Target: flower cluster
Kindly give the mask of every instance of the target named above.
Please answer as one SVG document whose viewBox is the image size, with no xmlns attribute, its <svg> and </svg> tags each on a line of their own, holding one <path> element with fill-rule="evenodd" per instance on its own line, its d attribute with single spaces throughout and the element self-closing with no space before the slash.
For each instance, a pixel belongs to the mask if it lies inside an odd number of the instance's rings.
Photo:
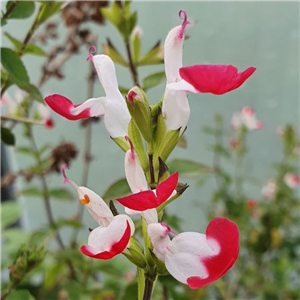
<svg viewBox="0 0 300 300">
<path fill-rule="evenodd" d="M 220 95 L 238 88 L 254 73 L 255 68 L 251 67 L 239 73 L 236 67 L 229 65 L 204 65 L 182 66 L 182 54 L 186 27 L 189 23 L 185 11 L 180 11 L 179 16 L 183 18 L 182 24 L 172 29 L 167 36 L 164 45 L 164 53 L 165 71 L 167 83 L 162 101 L 150 108 L 145 93 L 138 87 L 133 87 L 124 98 L 119 89 L 114 63 L 109 56 L 101 54 L 93 55 L 96 51 L 94 46 L 90 47 L 87 60 L 93 63 L 106 96 L 89 99 L 81 104 L 75 104 L 65 96 L 54 94 L 45 98 L 45 102 L 57 113 L 70 120 L 77 120 L 97 116 L 103 116 L 105 126 L 109 134 L 125 152 L 125 176 L 133 194 L 115 200 L 125 207 L 126 214 L 114 215 L 101 197 L 87 187 L 79 187 L 65 175 L 65 164 L 62 168 L 64 181 L 76 189 L 80 203 L 84 205 L 99 226 L 90 232 L 87 245 L 81 246 L 81 252 L 90 257 L 100 259 L 109 259 L 118 254 L 133 255 L 130 260 L 140 267 L 144 265 L 146 277 L 153 263 L 149 263 L 149 259 L 165 264 L 167 271 L 180 282 L 187 284 L 192 288 L 199 288 L 215 281 L 227 272 L 236 261 L 239 250 L 239 232 L 236 224 L 225 218 L 214 218 L 208 225 L 205 234 L 194 232 L 175 233 L 162 221 L 160 212 L 170 203 L 182 194 L 185 188 L 178 182 L 179 176 L 178 172 L 170 174 L 166 164 L 166 160 L 184 132 L 190 115 L 187 93 L 209 93 Z M 151 242 L 146 252 L 150 249 L 152 255 L 144 257 L 144 252 L 137 245 L 133 236 L 135 228 L 129 215 L 140 214 L 146 224 L 145 241 L 149 237 Z M 253 117 L 254 112 L 249 108 L 243 108 L 241 116 L 236 116 L 235 127 L 243 124 L 252 128 L 262 126 Z M 175 235 L 171 240 L 170 235 Z"/>
</svg>

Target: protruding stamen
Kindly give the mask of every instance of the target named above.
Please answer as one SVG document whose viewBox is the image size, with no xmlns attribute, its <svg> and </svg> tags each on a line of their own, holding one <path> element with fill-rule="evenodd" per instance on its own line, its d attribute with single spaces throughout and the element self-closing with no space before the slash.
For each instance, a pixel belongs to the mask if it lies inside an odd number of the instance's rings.
<svg viewBox="0 0 300 300">
<path fill-rule="evenodd" d="M 131 150 L 131 155 L 132 159 L 135 159 L 135 153 L 134 148 L 132 142 L 128 136 L 125 136 L 125 139 L 129 142 Z"/>
<path fill-rule="evenodd" d="M 95 51 L 97 51 L 95 45 L 94 47 L 93 45 L 89 47 L 89 55 L 87 59 L 85 60 L 88 61 L 93 60 L 93 54 L 97 52 Z"/>
<path fill-rule="evenodd" d="M 134 99 L 137 95 L 137 93 L 131 90 L 128 94 L 127 97 L 127 98 L 132 105 L 134 104 L 134 100 L 133 102 Z"/>
<path fill-rule="evenodd" d="M 177 235 L 177 233 L 172 230 L 166 223 L 162 222 L 161 223 L 162 227 L 166 230 L 166 233 L 173 233 L 171 234 Z"/>
<path fill-rule="evenodd" d="M 180 10 L 179 13 L 179 18 L 183 20 L 182 26 L 180 34 L 181 39 L 182 38 L 184 34 L 185 28 L 188 24 L 192 24 L 187 20 L 187 14 L 185 10 Z"/>
<path fill-rule="evenodd" d="M 84 194 L 84 198 L 79 199 L 79 202 L 84 205 L 89 204 L 90 203 L 90 199 L 88 195 L 86 194 Z"/>
</svg>

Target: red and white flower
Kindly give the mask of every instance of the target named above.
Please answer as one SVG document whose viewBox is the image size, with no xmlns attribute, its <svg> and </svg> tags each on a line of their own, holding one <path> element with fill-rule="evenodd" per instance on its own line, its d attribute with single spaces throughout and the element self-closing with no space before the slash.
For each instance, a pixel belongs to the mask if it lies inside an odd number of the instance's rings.
<svg viewBox="0 0 300 300">
<path fill-rule="evenodd" d="M 210 93 L 220 95 L 238 88 L 255 72 L 256 68 L 250 67 L 244 71 L 239 73 L 237 68 L 231 65 L 195 65 L 186 67 L 182 67 L 182 57 L 185 28 L 190 23 L 187 19 L 187 15 L 185 11 L 181 10 L 179 16 L 184 16 L 183 24 L 172 29 L 167 36 L 164 46 L 164 52 L 165 70 L 167 81 L 167 85 L 163 101 L 162 110 L 167 130 L 176 130 L 179 128 L 185 129 L 190 114 L 190 110 L 186 94 L 186 92 L 199 93 Z"/>
<path fill-rule="evenodd" d="M 111 137 L 114 138 L 122 136 L 123 137 L 127 135 L 128 124 L 131 118 L 126 105 L 125 100 L 119 90 L 114 63 L 107 55 L 97 55 L 93 56 L 92 54 L 96 49 L 92 46 L 89 50 L 89 56 L 87 60 L 91 60 L 92 61 L 97 72 L 98 76 L 106 95 L 105 97 L 92 98 L 80 104 L 73 104 L 72 101 L 65 97 L 57 94 L 51 95 L 45 98 L 45 102 L 57 113 L 70 120 L 75 120 L 104 115 L 104 120 L 105 126 Z"/>
<path fill-rule="evenodd" d="M 64 177 L 64 184 L 69 183 L 77 191 L 80 203 L 83 204 L 94 219 L 100 226 L 91 231 L 88 238 L 88 244 L 81 247 L 81 252 L 85 255 L 93 258 L 107 260 L 123 252 L 128 246 L 130 238 L 134 233 L 135 229 L 133 222 L 127 215 L 121 214 L 114 216 L 107 205 L 100 196 L 91 190 L 85 187 L 76 185 L 72 180 L 68 179 L 65 173 L 66 163 L 62 167 L 62 173 Z"/>
<path fill-rule="evenodd" d="M 284 180 L 285 184 L 291 188 L 295 188 L 300 185 L 300 176 L 299 176 L 296 174 L 291 173 L 287 173 L 284 177 Z"/>
<path fill-rule="evenodd" d="M 125 154 L 125 175 L 129 186 L 133 194 L 133 195 L 117 199 L 116 200 L 125 206 L 125 212 L 130 215 L 141 214 L 144 218 L 148 224 L 153 223 L 158 223 L 158 218 L 157 213 L 155 208 L 165 201 L 176 194 L 176 190 L 175 190 L 178 180 L 178 174 L 177 177 L 177 182 L 175 178 L 175 180 L 169 179 L 168 183 L 163 185 L 163 189 L 167 189 L 168 191 L 165 190 L 165 194 L 159 192 L 160 197 L 157 201 L 157 189 L 153 191 L 149 190 L 148 184 L 143 170 L 141 166 L 138 158 L 136 154 L 132 143 L 130 139 L 126 135 L 126 139 L 130 144 L 130 148 Z M 144 195 L 146 195 L 146 203 L 144 203 Z M 137 201 L 137 204 L 132 202 Z M 169 190 L 171 192 L 169 195 Z"/>
<path fill-rule="evenodd" d="M 214 218 L 209 224 L 206 230 L 206 234 L 191 232 L 186 232 L 178 234 L 171 240 L 168 234 L 173 233 L 165 223 L 155 223 L 147 225 L 148 233 L 153 245 L 155 254 L 160 260 L 164 261 L 167 269 L 173 277 L 184 284 L 188 284 L 190 288 L 195 289 L 205 286 L 215 281 L 225 274 L 233 265 L 238 257 L 239 249 L 239 233 L 237 225 L 233 222 L 225 218 Z"/>
<path fill-rule="evenodd" d="M 231 125 L 233 129 L 234 130 L 238 130 L 242 128 L 242 126 L 244 126 L 249 130 L 258 130 L 263 128 L 263 122 L 256 119 L 256 116 L 255 111 L 252 107 L 248 106 L 244 106 L 239 112 L 235 112 L 232 117 L 231 121 Z"/>
</svg>

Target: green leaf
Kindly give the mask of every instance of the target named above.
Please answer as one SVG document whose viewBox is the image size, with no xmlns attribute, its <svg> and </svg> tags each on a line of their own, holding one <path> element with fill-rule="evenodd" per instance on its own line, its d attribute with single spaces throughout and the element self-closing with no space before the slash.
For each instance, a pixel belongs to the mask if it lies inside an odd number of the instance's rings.
<svg viewBox="0 0 300 300">
<path fill-rule="evenodd" d="M 204 173 L 211 172 L 212 169 L 209 167 L 200 163 L 189 160 L 183 159 L 174 159 L 168 163 L 168 166 L 171 173 L 178 171 L 180 176 L 189 178 L 196 177 Z"/>
<path fill-rule="evenodd" d="M 165 72 L 163 71 L 161 72 L 155 73 L 147 76 L 147 77 L 144 78 L 143 83 L 143 89 L 145 90 L 149 90 L 149 89 L 154 87 L 158 85 L 164 81 L 166 77 L 165 76 Z"/>
<path fill-rule="evenodd" d="M 123 179 L 118 180 L 108 187 L 108 188 L 105 192 L 102 198 L 105 200 L 109 200 L 125 196 L 131 194 L 131 191 L 125 178 L 121 178 Z"/>
<path fill-rule="evenodd" d="M 105 54 L 109 56 L 114 62 L 126 67 L 128 66 L 128 64 L 124 58 L 122 56 L 117 50 L 110 40 L 111 39 L 107 39 L 107 44 L 104 44 L 103 47 L 103 54 Z"/>
<path fill-rule="evenodd" d="M 121 9 L 117 3 L 115 2 L 113 2 L 111 6 L 112 7 L 106 8 L 101 8 L 101 12 L 103 16 L 107 19 L 114 25 L 115 25 L 117 28 L 119 24 L 122 17 L 122 13 Z"/>
<path fill-rule="evenodd" d="M 2 231 L 2 237 L 5 241 L 4 245 L 3 243 L 5 253 L 11 257 L 11 256 L 15 256 L 15 255 L 18 251 L 20 247 L 20 245 L 24 244 L 27 242 L 28 236 L 26 232 L 22 229 L 13 228 L 9 228 Z"/>
<path fill-rule="evenodd" d="M 29 17 L 33 14 L 35 9 L 35 5 L 33 1 L 17 1 L 17 3 L 11 12 L 8 16 L 7 19 L 25 19 Z M 8 1 L 6 7 L 7 11 L 12 4 L 12 1 Z"/>
<path fill-rule="evenodd" d="M 47 55 L 44 50 L 37 46 L 33 44 L 27 44 L 25 48 L 22 53 L 25 54 L 30 54 L 38 56 L 47 56 Z M 15 47 L 16 52 L 18 52 L 22 47 L 23 43 L 19 41 L 10 35 L 9 33 L 5 32 L 4 34 L 11 42 Z"/>
<path fill-rule="evenodd" d="M 23 63 L 16 53 L 12 50 L 8 48 L 1 48 L 1 63 L 8 73 L 12 81 L 20 87 L 20 88 L 25 89 L 29 87 L 29 79 L 26 68 L 25 67 Z"/>
<path fill-rule="evenodd" d="M 12 146 L 16 145 L 15 144 L 15 137 L 9 129 L 1 126 L 1 141 L 7 145 Z"/>
<path fill-rule="evenodd" d="M 74 198 L 74 196 L 66 189 L 62 188 L 59 188 L 55 189 L 50 189 L 49 192 L 50 196 L 59 200 L 73 200 Z"/>
<path fill-rule="evenodd" d="M 34 99 L 41 103 L 45 104 L 44 99 L 41 93 L 37 88 L 37 87 L 31 84 L 29 84 L 25 89 L 33 99 Z"/>
<path fill-rule="evenodd" d="M 29 188 L 21 190 L 18 191 L 18 194 L 22 194 L 24 196 L 33 197 L 31 196 L 35 197 L 38 197 L 43 196 L 43 191 L 37 188 L 33 187 L 32 187 L 30 188 Z"/>
<path fill-rule="evenodd" d="M 61 7 L 64 3 L 65 2 L 53 1 L 45 1 L 45 2 L 41 4 L 39 15 L 39 18 L 37 22 L 36 28 L 42 24 L 51 17 L 60 11 Z"/>
<path fill-rule="evenodd" d="M 159 64 L 163 63 L 163 58 L 161 54 L 159 53 L 162 51 L 162 47 L 160 47 L 160 41 L 150 50 L 149 50 L 147 54 L 140 58 L 140 59 L 138 62 L 138 66 L 146 65 Z"/>
<path fill-rule="evenodd" d="M 6 300 L 15 300 L 19 299 L 26 300 L 35 300 L 35 299 L 30 293 L 28 290 L 12 290 L 8 296 L 7 296 Z"/>
<path fill-rule="evenodd" d="M 17 220 L 18 221 L 21 215 L 21 209 L 19 203 L 15 202 L 2 202 L 1 207 L 1 224 L 3 228 L 10 225 L 14 224 Z"/>
<path fill-rule="evenodd" d="M 145 281 L 144 270 L 139 268 L 138 269 L 138 296 L 138 300 L 142 300 L 143 298 L 144 291 L 145 287 Z"/>
<path fill-rule="evenodd" d="M 138 295 L 138 290 L 137 283 L 135 282 L 131 282 L 125 289 L 123 296 L 122 295 L 121 300 L 136 299 L 137 293 Z"/>
</svg>

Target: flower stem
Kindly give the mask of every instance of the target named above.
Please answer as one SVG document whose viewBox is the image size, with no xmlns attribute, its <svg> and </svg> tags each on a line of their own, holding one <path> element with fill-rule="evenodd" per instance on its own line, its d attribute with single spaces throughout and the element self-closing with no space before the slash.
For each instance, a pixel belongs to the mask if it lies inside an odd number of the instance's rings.
<svg viewBox="0 0 300 300">
<path fill-rule="evenodd" d="M 6 12 L 3 16 L 2 19 L 6 19 L 11 13 L 17 4 L 17 1 L 12 1 L 11 5 L 9 7 Z"/>
<path fill-rule="evenodd" d="M 153 287 L 153 280 L 152 282 L 149 278 L 145 277 L 145 287 L 144 291 L 143 300 L 151 300 L 151 298 Z"/>
</svg>

